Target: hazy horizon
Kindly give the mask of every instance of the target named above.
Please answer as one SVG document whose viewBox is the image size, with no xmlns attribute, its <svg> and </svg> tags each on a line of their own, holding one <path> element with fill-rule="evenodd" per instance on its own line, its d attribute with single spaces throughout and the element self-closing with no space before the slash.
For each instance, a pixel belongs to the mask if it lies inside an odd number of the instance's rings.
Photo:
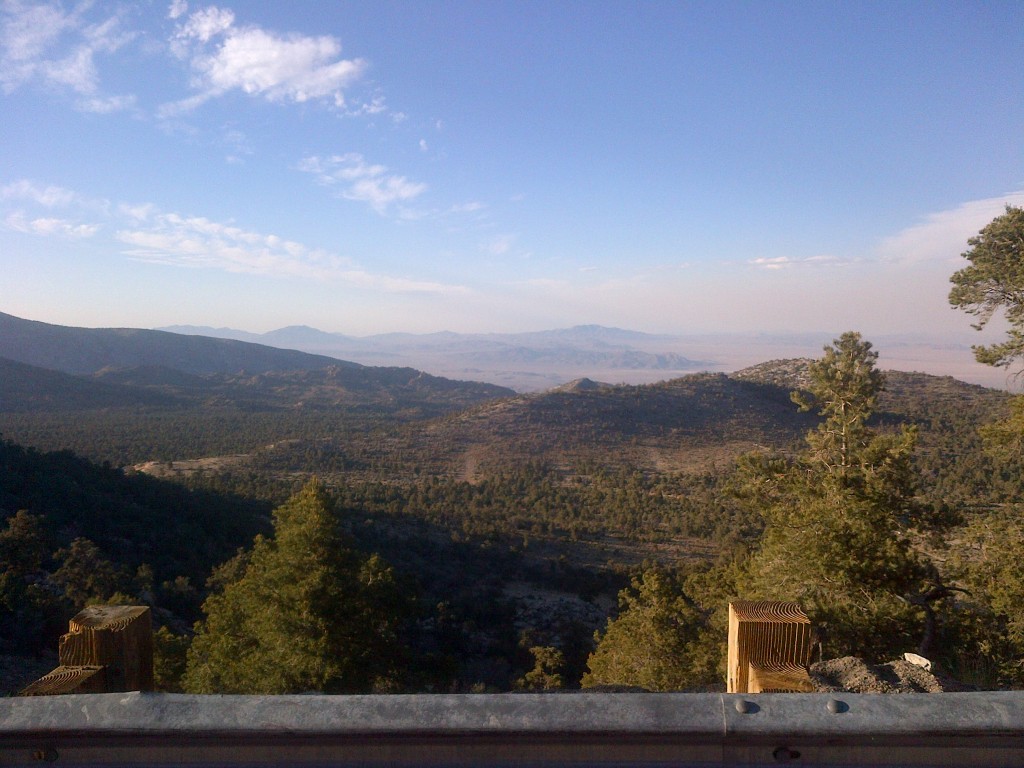
<svg viewBox="0 0 1024 768">
<path fill-rule="evenodd" d="M 820 356 L 823 347 L 839 336 L 841 332 L 806 331 L 802 332 L 734 332 L 665 334 L 637 340 L 632 347 L 650 352 L 676 353 L 706 364 L 673 372 L 678 376 L 700 371 L 729 373 L 770 360 Z M 953 377 L 969 383 L 1018 392 L 1022 386 L 1012 370 L 982 365 L 974 359 L 970 344 L 985 341 L 966 332 L 955 336 L 921 333 L 864 335 L 878 353 L 880 368 Z M 521 366 L 521 373 L 534 375 L 517 375 L 514 368 L 461 368 L 450 359 L 444 359 L 426 349 L 407 351 L 405 359 L 395 359 L 393 351 L 382 357 L 371 349 L 355 350 L 343 358 L 369 365 L 411 365 L 432 374 L 466 379 L 470 373 L 485 374 L 481 380 L 513 387 L 520 391 L 535 391 L 583 376 L 613 384 L 647 384 L 671 378 L 670 372 L 650 369 L 635 370 L 621 369 L 596 370 L 553 363 L 541 366 Z M 180 332 L 216 332 L 241 334 L 256 337 L 250 340 L 275 346 L 284 346 L 264 337 L 281 330 L 307 327 L 314 331 L 342 336 L 358 341 L 374 340 L 375 335 L 357 336 L 305 326 L 284 326 L 261 334 L 240 329 L 179 325 L 156 329 Z M 335 356 L 330 349 L 312 346 L 299 347 L 306 351 Z M 587 325 L 537 330 L 523 333 L 564 332 Z M 515 338 L 521 334 L 482 333 L 459 335 Z M 597 326 L 606 330 L 645 333 L 634 329 Z M 409 333 L 414 337 L 430 335 Z"/>
</svg>

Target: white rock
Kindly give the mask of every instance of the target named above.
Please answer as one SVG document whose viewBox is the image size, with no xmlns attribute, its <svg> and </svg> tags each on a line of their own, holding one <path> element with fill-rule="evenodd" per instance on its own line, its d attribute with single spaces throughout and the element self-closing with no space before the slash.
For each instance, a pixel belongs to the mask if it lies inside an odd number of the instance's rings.
<svg viewBox="0 0 1024 768">
<path fill-rule="evenodd" d="M 909 652 L 904 653 L 905 660 L 926 670 L 931 671 L 933 665 L 931 661 L 917 654 Z"/>
</svg>

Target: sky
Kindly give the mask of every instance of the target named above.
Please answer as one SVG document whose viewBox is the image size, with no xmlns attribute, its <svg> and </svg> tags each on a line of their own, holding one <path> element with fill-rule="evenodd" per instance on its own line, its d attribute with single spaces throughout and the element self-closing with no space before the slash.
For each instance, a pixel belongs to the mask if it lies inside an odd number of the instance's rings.
<svg viewBox="0 0 1024 768">
<path fill-rule="evenodd" d="M 158 327 L 185 323 L 263 332 L 294 324 L 354 335 L 399 331 L 515 332 L 595 324 L 659 333 L 858 331 L 971 335 L 970 318 L 948 306 L 949 276 L 963 265 L 967 239 L 1010 205 L 1024 205 L 1024 4 L 1017 2 L 773 2 L 431 1 L 313 2 L 4 2 L 0 22 L 0 311 L 34 320 L 86 327 Z"/>
</svg>

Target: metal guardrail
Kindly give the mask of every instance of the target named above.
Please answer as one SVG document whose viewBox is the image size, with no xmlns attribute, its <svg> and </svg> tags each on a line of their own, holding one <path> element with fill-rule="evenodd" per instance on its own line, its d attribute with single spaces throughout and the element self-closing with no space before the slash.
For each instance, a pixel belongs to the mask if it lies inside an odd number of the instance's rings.
<svg viewBox="0 0 1024 768">
<path fill-rule="evenodd" d="M 199 696 L 134 692 L 0 699 L 0 765 L 150 765 L 527 766 L 594 766 L 821 765 L 895 766 L 910 765 L 1024 766 L 1024 692 L 874 695 L 858 694 L 533 694 L 346 696 Z"/>
</svg>

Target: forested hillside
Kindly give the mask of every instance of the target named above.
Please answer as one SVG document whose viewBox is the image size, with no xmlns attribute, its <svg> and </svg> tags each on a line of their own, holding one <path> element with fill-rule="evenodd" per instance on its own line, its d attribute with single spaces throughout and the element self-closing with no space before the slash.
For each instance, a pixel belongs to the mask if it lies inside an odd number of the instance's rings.
<svg viewBox="0 0 1024 768">
<path fill-rule="evenodd" d="M 451 383 L 452 402 L 444 402 L 444 386 L 429 389 L 434 405 L 395 403 L 391 411 L 348 402 L 331 370 L 249 377 L 251 407 L 194 394 L 229 386 L 220 380 L 150 368 L 102 374 L 90 386 L 136 388 L 180 400 L 176 406 L 111 407 L 104 399 L 69 416 L 45 407 L 1 416 L 4 436 L 34 448 L 6 442 L 2 511 L 14 540 L 41 538 L 40 561 L 11 572 L 23 598 L 32 584 L 63 583 L 70 562 L 83 558 L 108 577 L 81 591 L 34 607 L 41 617 L 30 649 L 44 650 L 60 629 L 59 613 L 108 591 L 155 604 L 171 648 L 179 648 L 203 598 L 245 569 L 245 560 L 216 568 L 268 527 L 270 507 L 284 503 L 315 475 L 328 489 L 348 546 L 368 557 L 377 552 L 411 601 L 396 627 L 417 657 L 403 662 L 410 675 L 385 684 L 396 689 L 509 688 L 539 664 L 532 679 L 549 680 L 541 671 L 557 650 L 559 680 L 578 683 L 614 595 L 635 573 L 656 563 L 695 579 L 716 562 L 727 562 L 759 539 L 765 520 L 743 500 L 737 458 L 752 451 L 794 451 L 819 421 L 814 413 L 800 413 L 790 399 L 791 388 L 807 386 L 809 361 L 776 361 L 732 376 L 700 374 L 649 386 L 607 386 L 585 381 L 537 395 L 509 396 L 457 410 L 459 398 L 494 394 Z M 953 526 L 1015 499 L 1022 479 L 1019 463 L 995 463 L 983 450 L 976 426 L 1007 415 L 1007 394 L 923 374 L 890 373 L 870 424 L 884 432 L 911 425 L 918 435 L 913 457 L 918 502 L 931 518 Z M 39 451 L 69 446 L 94 459 L 128 467 L 97 466 L 66 452 Z M 271 398 L 305 405 L 288 408 L 265 407 Z M 417 382 L 399 378 L 394 385 L 415 392 Z"/>
</svg>

